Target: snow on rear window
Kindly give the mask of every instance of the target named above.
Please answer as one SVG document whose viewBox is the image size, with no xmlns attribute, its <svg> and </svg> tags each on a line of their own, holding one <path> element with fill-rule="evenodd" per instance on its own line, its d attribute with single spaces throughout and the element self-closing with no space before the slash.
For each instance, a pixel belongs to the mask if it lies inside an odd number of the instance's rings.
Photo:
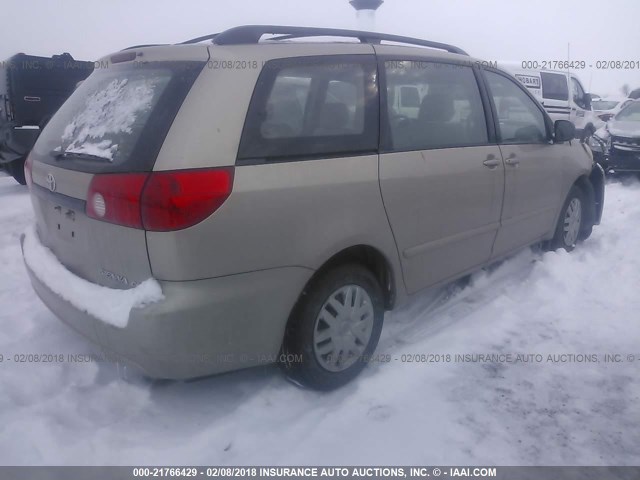
<svg viewBox="0 0 640 480">
<path fill-rule="evenodd" d="M 139 77 L 134 79 L 122 78 L 115 78 L 88 96 L 82 109 L 73 117 L 71 121 L 64 129 L 62 136 L 62 148 L 65 153 L 84 154 L 101 157 L 112 161 L 119 148 L 118 138 L 132 133 L 135 125 L 145 121 L 154 103 L 155 91 L 158 84 L 158 78 Z"/>
</svg>

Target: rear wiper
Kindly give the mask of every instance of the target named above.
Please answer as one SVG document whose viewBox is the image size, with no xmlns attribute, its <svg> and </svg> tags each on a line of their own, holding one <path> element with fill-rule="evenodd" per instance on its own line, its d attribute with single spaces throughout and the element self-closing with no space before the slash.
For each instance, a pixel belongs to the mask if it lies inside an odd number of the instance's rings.
<svg viewBox="0 0 640 480">
<path fill-rule="evenodd" d="M 72 159 L 76 159 L 97 160 L 111 162 L 111 159 L 97 155 L 90 154 L 77 152 L 63 152 L 54 150 L 49 153 L 57 160 Z"/>
</svg>

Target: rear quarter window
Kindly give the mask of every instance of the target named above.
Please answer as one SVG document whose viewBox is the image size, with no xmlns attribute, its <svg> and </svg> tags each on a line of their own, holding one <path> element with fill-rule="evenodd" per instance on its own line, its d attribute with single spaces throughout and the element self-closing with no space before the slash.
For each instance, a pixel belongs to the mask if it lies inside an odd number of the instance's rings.
<svg viewBox="0 0 640 480">
<path fill-rule="evenodd" d="M 303 57 L 268 61 L 260 75 L 249 108 L 238 153 L 238 163 L 291 161 L 314 158 L 356 155 L 378 151 L 378 103 L 375 60 L 373 56 L 353 55 Z"/>
</svg>

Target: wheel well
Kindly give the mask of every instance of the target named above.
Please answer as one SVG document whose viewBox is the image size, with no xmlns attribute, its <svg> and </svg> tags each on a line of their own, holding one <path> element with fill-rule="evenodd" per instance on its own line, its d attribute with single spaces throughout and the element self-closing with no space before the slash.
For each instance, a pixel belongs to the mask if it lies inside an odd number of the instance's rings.
<svg viewBox="0 0 640 480">
<path fill-rule="evenodd" d="M 345 249 L 334 255 L 321 266 L 315 273 L 309 282 L 313 281 L 317 276 L 337 266 L 349 263 L 357 263 L 370 270 L 378 280 L 380 287 L 383 289 L 385 309 L 390 310 L 394 306 L 396 295 L 396 290 L 394 277 L 392 269 L 389 263 L 383 254 L 375 248 L 367 245 L 357 245 Z"/>
</svg>

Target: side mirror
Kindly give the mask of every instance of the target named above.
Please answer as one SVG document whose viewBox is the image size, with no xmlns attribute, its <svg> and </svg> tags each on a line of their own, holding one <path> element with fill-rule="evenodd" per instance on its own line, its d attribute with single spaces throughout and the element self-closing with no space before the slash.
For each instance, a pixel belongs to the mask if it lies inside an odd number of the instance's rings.
<svg viewBox="0 0 640 480">
<path fill-rule="evenodd" d="M 585 93 L 583 99 L 584 97 L 585 109 L 588 110 L 592 110 L 592 98 L 591 94 L 587 93 Z"/>
<path fill-rule="evenodd" d="M 554 125 L 554 143 L 562 143 L 571 140 L 575 138 L 576 132 L 575 126 L 572 122 L 565 120 L 557 120 Z"/>
</svg>

